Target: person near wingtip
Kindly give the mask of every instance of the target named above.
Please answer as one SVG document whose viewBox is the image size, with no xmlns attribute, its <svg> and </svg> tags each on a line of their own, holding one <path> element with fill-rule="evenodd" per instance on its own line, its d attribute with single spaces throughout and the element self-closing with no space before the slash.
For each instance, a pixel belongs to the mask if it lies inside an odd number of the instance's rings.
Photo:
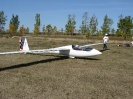
<svg viewBox="0 0 133 99">
<path fill-rule="evenodd" d="M 105 34 L 104 38 L 103 36 L 103 50 L 107 50 L 107 45 L 109 41 L 109 39 L 108 34 Z"/>
<path fill-rule="evenodd" d="M 133 48 L 133 42 L 132 40 L 131 45 Z"/>
</svg>

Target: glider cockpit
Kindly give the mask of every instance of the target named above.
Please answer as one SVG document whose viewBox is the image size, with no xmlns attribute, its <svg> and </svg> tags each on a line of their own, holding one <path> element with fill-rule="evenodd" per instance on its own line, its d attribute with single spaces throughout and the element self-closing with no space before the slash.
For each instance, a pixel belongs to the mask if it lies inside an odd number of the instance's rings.
<svg viewBox="0 0 133 99">
<path fill-rule="evenodd" d="M 94 48 L 87 47 L 83 47 L 79 45 L 72 45 L 73 50 L 79 50 L 86 51 L 90 51 Z"/>
</svg>

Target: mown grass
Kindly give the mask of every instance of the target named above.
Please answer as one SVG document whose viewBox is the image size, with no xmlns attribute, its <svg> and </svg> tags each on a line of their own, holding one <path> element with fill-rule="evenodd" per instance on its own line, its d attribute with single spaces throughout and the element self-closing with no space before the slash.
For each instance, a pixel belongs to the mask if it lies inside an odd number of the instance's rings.
<svg viewBox="0 0 133 99">
<path fill-rule="evenodd" d="M 86 58 L 82 58 L 70 59 L 64 56 L 52 54 L 24 54 L 4 55 L 0 55 L 0 98 L 3 99 L 133 99 L 133 67 L 132 63 L 133 55 L 133 47 L 118 47 L 117 44 L 119 43 L 123 43 L 123 41 L 110 40 L 109 49 L 111 50 L 103 51 L 102 55 Z M 44 37 L 46 38 L 40 37 L 36 37 L 32 38 L 28 38 L 30 49 L 39 49 L 55 47 L 73 44 L 85 44 L 98 42 L 102 42 L 102 40 L 96 40 L 94 39 L 90 40 L 82 39 L 52 38 Z M 10 51 L 19 50 L 18 45 L 18 38 L 0 38 L 0 52 L 6 51 Z M 102 45 L 94 46 L 93 47 L 99 50 L 102 50 Z"/>
</svg>

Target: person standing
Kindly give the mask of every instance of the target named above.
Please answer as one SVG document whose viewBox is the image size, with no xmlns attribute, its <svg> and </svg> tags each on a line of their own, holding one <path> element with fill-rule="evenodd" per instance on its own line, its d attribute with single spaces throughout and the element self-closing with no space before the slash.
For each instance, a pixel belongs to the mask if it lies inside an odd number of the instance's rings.
<svg viewBox="0 0 133 99">
<path fill-rule="evenodd" d="M 108 34 L 105 34 L 104 38 L 103 36 L 103 50 L 107 50 L 107 45 L 109 41 L 109 39 Z"/>
<path fill-rule="evenodd" d="M 133 48 L 133 42 L 132 40 L 131 45 Z"/>
<path fill-rule="evenodd" d="M 133 35 L 132 37 L 131 45 L 133 48 Z"/>
</svg>

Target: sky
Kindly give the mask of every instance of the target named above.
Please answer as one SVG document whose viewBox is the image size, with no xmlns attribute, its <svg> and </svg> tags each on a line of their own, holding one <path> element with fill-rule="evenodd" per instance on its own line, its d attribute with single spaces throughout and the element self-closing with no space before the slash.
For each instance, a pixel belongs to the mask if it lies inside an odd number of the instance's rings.
<svg viewBox="0 0 133 99">
<path fill-rule="evenodd" d="M 105 15 L 108 15 L 109 18 L 113 20 L 114 24 L 113 22 L 112 28 L 113 28 L 117 29 L 117 25 L 119 18 L 119 16 L 122 14 L 125 18 L 125 16 L 129 16 L 133 17 L 133 0 L 0 0 L 0 11 L 4 11 L 4 15 L 7 16 L 7 20 L 6 22 L 5 29 L 9 29 L 9 24 L 12 17 L 12 15 L 17 15 L 19 16 L 20 26 L 24 25 L 25 29 L 26 28 L 28 27 L 30 30 L 30 32 L 32 32 L 34 28 L 34 24 L 36 23 L 35 18 L 35 17 L 37 13 L 40 14 L 41 24 L 40 30 L 42 31 L 42 29 L 43 25 L 47 26 L 45 25 L 51 24 L 52 27 L 56 26 L 57 28 L 57 30 L 61 30 L 62 27 L 65 31 L 65 26 L 67 23 L 69 14 L 73 15 L 74 13 L 75 17 L 76 25 L 76 29 L 80 29 L 79 28 L 82 23 L 82 17 L 85 12 L 89 13 L 88 14 L 88 18 L 90 18 L 94 15 L 97 17 L 98 21 L 98 29 L 102 29 L 100 27 L 102 26 Z"/>
</svg>

